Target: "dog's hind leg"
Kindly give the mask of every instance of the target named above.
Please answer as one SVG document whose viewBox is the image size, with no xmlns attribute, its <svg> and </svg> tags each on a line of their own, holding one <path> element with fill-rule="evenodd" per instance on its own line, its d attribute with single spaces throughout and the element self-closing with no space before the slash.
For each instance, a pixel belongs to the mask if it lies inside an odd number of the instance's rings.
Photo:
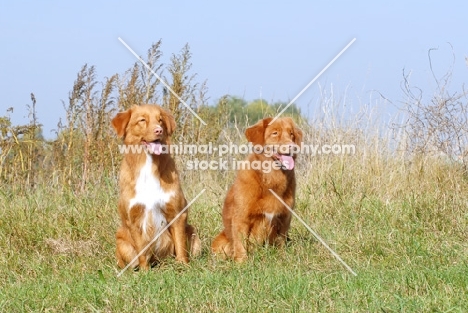
<svg viewBox="0 0 468 313">
<path fill-rule="evenodd" d="M 232 257 L 232 246 L 229 241 L 225 233 L 225 231 L 222 231 L 213 241 L 211 246 L 212 252 L 219 255 L 223 257 Z"/>
<path fill-rule="evenodd" d="M 137 253 L 133 245 L 130 233 L 128 229 L 121 226 L 117 231 L 116 236 L 116 241 L 117 245 L 116 250 L 116 255 L 117 263 L 120 268 L 124 268 L 128 264 L 136 257 Z M 138 260 L 136 260 L 129 266 L 132 268 L 136 268 L 138 265 Z"/>
</svg>

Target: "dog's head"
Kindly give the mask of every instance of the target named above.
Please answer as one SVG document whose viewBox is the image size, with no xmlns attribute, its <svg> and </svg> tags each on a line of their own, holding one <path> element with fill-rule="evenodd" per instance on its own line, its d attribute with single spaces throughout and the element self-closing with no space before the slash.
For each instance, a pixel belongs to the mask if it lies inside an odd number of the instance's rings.
<svg viewBox="0 0 468 313">
<path fill-rule="evenodd" d="M 116 115 L 112 121 L 112 125 L 116 131 L 119 137 L 123 137 L 125 145 L 135 145 L 142 144 L 146 146 L 150 152 L 159 155 L 161 152 L 161 144 L 169 144 L 169 137 L 175 129 L 176 125 L 173 115 L 168 111 L 158 105 L 154 105 L 144 104 L 146 105 L 133 106 L 129 109 Z"/>
<path fill-rule="evenodd" d="M 260 145 L 264 147 L 263 152 L 264 155 L 273 157 L 276 160 L 280 161 L 284 168 L 291 170 L 294 168 L 294 160 L 296 156 L 295 151 L 297 152 L 302 140 L 302 131 L 297 127 L 292 119 L 288 117 L 278 118 L 270 125 L 268 124 L 274 119 L 270 118 L 266 118 L 259 121 L 254 125 L 248 128 L 245 133 L 248 140 L 254 145 Z"/>
</svg>

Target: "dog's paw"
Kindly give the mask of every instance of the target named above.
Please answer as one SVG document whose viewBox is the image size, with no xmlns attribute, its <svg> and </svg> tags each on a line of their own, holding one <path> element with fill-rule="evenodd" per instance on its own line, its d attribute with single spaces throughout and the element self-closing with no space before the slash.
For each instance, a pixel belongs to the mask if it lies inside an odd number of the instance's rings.
<svg viewBox="0 0 468 313">
<path fill-rule="evenodd" d="M 176 261 L 183 264 L 188 264 L 189 262 L 189 261 L 188 257 L 184 256 L 182 257 L 176 257 Z"/>
<path fill-rule="evenodd" d="M 246 254 L 245 254 L 238 256 L 234 257 L 234 261 L 238 263 L 244 263 L 248 258 Z"/>
</svg>

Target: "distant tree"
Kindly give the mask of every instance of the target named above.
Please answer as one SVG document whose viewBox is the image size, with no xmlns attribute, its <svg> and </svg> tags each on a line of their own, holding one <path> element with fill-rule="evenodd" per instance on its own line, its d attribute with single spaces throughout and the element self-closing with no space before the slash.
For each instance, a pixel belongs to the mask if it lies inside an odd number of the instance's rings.
<svg viewBox="0 0 468 313">
<path fill-rule="evenodd" d="M 298 120 L 303 119 L 305 120 L 305 118 L 302 114 L 300 108 L 298 108 L 293 102 L 286 110 L 283 114 L 285 114 L 285 116 L 289 116 L 293 118 Z M 275 109 L 275 112 L 279 112 L 283 110 L 289 103 L 290 102 L 276 102 L 270 105 Z"/>
<path fill-rule="evenodd" d="M 221 103 L 225 103 L 228 112 L 230 124 L 236 124 L 245 127 L 255 123 L 259 120 L 266 117 L 274 117 L 286 107 L 288 103 L 286 102 L 277 102 L 270 104 L 266 101 L 262 99 L 256 99 L 250 102 L 235 96 L 224 96 L 225 102 L 218 102 L 215 106 L 210 107 L 210 111 L 214 112 L 221 111 L 225 112 L 226 108 L 221 108 L 219 107 Z M 306 120 L 301 113 L 300 109 L 293 103 L 287 109 L 281 116 L 289 116 L 296 120 L 297 122 Z"/>
</svg>

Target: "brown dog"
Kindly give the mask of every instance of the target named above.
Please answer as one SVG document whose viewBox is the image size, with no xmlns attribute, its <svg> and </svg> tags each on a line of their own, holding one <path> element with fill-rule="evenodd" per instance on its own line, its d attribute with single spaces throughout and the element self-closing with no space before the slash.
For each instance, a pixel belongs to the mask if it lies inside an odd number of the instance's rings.
<svg viewBox="0 0 468 313">
<path fill-rule="evenodd" d="M 120 187 L 120 196 L 118 206 L 121 221 L 121 225 L 116 234 L 117 245 L 116 254 L 118 265 L 122 268 L 128 265 L 155 237 L 166 226 L 184 209 L 187 203 L 181 188 L 174 160 L 165 148 L 170 146 L 170 137 L 176 126 L 175 120 L 171 113 L 157 105 L 141 105 L 132 107 L 126 111 L 117 114 L 111 122 L 119 137 L 123 137 L 127 149 L 121 167 L 119 183 Z M 193 255 L 199 254 L 201 246 L 200 240 L 194 227 L 187 224 L 187 213 L 186 211 L 145 250 L 131 266 L 146 269 L 164 257 L 175 254 L 177 260 L 184 263 L 188 263 L 188 244 Z"/>
<path fill-rule="evenodd" d="M 291 147 L 300 145 L 302 138 L 302 131 L 296 127 L 291 118 L 281 118 L 268 125 L 273 118 L 267 118 L 260 121 L 253 126 L 248 128 L 245 133 L 247 139 L 255 145 L 260 145 L 264 147 L 264 153 L 251 153 L 246 160 L 252 165 L 267 162 L 276 162 L 277 168 L 267 172 L 261 169 L 252 167 L 239 170 L 236 178 L 226 197 L 222 213 L 224 229 L 214 240 L 212 244 L 212 251 L 219 254 L 223 254 L 233 258 L 238 262 L 244 261 L 247 257 L 247 241 L 254 241 L 260 244 L 267 242 L 271 244 L 281 245 L 285 243 L 291 220 L 291 213 L 268 189 L 272 189 L 289 207 L 293 209 L 296 186 L 294 168 L 295 155 L 291 156 Z M 282 147 L 272 151 L 271 146 Z"/>
</svg>

